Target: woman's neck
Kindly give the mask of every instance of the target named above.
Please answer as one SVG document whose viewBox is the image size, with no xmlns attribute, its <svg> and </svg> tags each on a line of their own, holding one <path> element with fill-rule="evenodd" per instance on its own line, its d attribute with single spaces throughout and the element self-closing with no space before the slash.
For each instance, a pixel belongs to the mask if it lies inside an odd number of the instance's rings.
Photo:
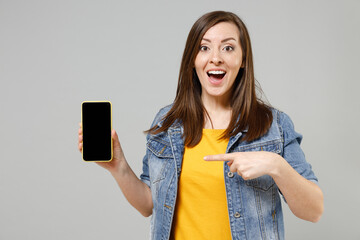
<svg viewBox="0 0 360 240">
<path fill-rule="evenodd" d="M 205 123 L 204 128 L 209 129 L 226 129 L 228 126 L 231 119 L 232 114 L 232 110 L 229 101 L 225 101 L 224 98 L 210 98 L 202 97 L 203 106 L 204 106 L 208 114 L 209 115 L 205 114 Z"/>
<path fill-rule="evenodd" d="M 205 95 L 203 94 L 201 97 L 203 105 L 210 115 L 210 111 L 212 113 L 222 114 L 220 113 L 225 112 L 231 111 L 231 108 L 229 99 L 224 96 L 218 97 L 211 96 Z"/>
</svg>

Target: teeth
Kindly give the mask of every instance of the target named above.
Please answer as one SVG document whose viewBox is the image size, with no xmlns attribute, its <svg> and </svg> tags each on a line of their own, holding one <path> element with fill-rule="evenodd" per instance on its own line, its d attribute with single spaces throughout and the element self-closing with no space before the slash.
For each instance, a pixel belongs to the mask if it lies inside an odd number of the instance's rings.
<svg viewBox="0 0 360 240">
<path fill-rule="evenodd" d="M 209 71 L 208 74 L 224 74 L 227 72 L 223 71 Z"/>
</svg>

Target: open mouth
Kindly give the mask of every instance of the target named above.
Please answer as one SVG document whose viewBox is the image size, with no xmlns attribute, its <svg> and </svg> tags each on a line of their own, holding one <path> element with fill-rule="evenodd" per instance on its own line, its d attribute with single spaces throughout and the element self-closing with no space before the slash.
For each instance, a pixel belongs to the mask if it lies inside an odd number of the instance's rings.
<svg viewBox="0 0 360 240">
<path fill-rule="evenodd" d="M 221 70 L 216 70 L 218 71 L 211 70 L 213 71 L 208 71 L 207 74 L 211 80 L 215 81 L 219 81 L 223 79 L 226 74 L 226 72 Z"/>
</svg>

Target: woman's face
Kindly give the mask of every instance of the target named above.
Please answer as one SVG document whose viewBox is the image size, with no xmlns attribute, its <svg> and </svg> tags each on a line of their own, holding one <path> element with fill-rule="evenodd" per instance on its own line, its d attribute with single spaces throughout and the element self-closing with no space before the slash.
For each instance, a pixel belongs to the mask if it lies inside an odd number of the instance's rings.
<svg viewBox="0 0 360 240">
<path fill-rule="evenodd" d="M 195 59 L 195 69 L 202 87 L 202 99 L 219 98 L 228 101 L 230 91 L 242 64 L 242 52 L 240 42 L 239 31 L 235 24 L 228 22 L 222 22 L 215 25 L 208 30 L 202 38 L 200 50 Z"/>
</svg>

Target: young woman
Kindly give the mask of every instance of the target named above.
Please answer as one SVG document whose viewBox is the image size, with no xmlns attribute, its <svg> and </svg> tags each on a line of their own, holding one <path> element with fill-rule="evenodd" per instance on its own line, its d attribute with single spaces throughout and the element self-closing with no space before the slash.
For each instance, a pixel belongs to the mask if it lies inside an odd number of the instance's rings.
<svg viewBox="0 0 360 240">
<path fill-rule="evenodd" d="M 265 104 L 256 96 L 252 53 L 249 35 L 245 26 L 238 16 L 229 12 L 218 11 L 205 14 L 196 21 L 188 36 L 181 64 L 176 96 L 174 103 L 160 110 L 147 134 L 147 150 L 143 162 L 143 172 L 139 179 L 131 169 L 126 160 L 115 131 L 113 129 L 114 157 L 110 163 L 98 163 L 113 175 L 128 201 L 145 216 L 151 216 L 151 239 L 284 239 L 284 229 L 280 195 L 282 194 L 292 212 L 299 218 L 314 222 L 318 221 L 323 211 L 323 194 L 317 184 L 317 180 L 300 147 L 302 136 L 294 131 L 293 123 L 287 115 Z M 80 126 L 79 133 L 79 150 L 82 151 L 82 131 Z"/>
</svg>

